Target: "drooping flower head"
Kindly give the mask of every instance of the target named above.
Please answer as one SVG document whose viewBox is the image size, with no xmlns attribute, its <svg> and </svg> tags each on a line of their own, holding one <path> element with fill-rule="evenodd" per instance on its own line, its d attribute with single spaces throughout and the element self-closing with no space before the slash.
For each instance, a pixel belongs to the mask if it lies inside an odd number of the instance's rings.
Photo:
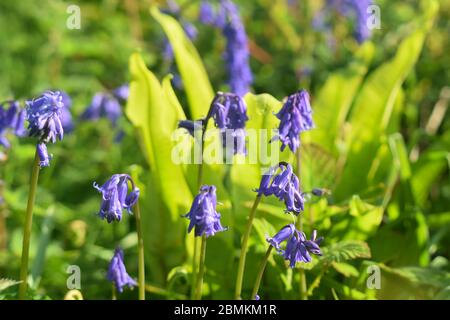
<svg viewBox="0 0 450 320">
<path fill-rule="evenodd" d="M 278 135 L 273 140 L 281 140 L 281 151 L 283 151 L 287 145 L 294 153 L 300 145 L 300 133 L 312 129 L 314 125 L 312 117 L 312 112 L 309 95 L 305 89 L 289 96 L 281 109 L 276 116 L 280 121 Z"/>
<path fill-rule="evenodd" d="M 122 85 L 113 90 L 113 94 L 115 97 L 123 102 L 127 101 L 129 96 L 129 85 L 127 84 L 123 84 L 125 85 Z"/>
<path fill-rule="evenodd" d="M 137 282 L 129 276 L 126 270 L 124 263 L 124 257 L 123 250 L 119 248 L 116 248 L 114 255 L 109 265 L 107 276 L 108 280 L 114 283 L 118 292 L 122 293 L 125 286 L 132 288 L 137 286 Z"/>
<path fill-rule="evenodd" d="M 242 97 L 249 91 L 253 78 L 249 63 L 249 52 L 247 36 L 244 25 L 241 20 L 238 7 L 230 0 L 220 0 L 220 9 L 216 11 L 212 5 L 207 1 L 203 1 L 200 8 L 200 19 L 203 23 L 213 25 L 220 29 L 225 37 L 227 42 L 224 57 L 227 66 L 229 78 L 230 91 Z"/>
<path fill-rule="evenodd" d="M 62 112 L 65 107 L 64 104 L 63 96 L 60 91 L 45 91 L 42 95 L 35 99 L 26 101 L 27 111 L 27 119 L 29 123 L 29 135 L 38 138 L 37 151 L 40 158 L 40 167 L 49 166 L 49 161 L 51 158 L 48 154 L 46 144 L 50 142 L 55 143 L 57 139 L 63 140 L 64 130 L 62 123 Z"/>
<path fill-rule="evenodd" d="M 238 94 L 218 92 L 212 102 L 207 119 L 213 118 L 216 127 L 220 129 L 222 133 L 224 148 L 231 145 L 233 154 L 246 154 L 245 141 L 246 134 L 245 129 L 245 125 L 248 120 L 246 103 Z"/>
<path fill-rule="evenodd" d="M 268 243 L 276 249 L 284 258 L 290 262 L 290 267 L 294 268 L 297 262 L 303 262 L 307 263 L 312 261 L 311 254 L 318 255 L 322 254 L 319 246 L 323 238 L 317 238 L 317 233 L 314 229 L 310 240 L 306 240 L 306 237 L 304 233 L 297 230 L 293 224 L 291 224 L 284 227 L 272 238 L 267 238 Z M 286 242 L 285 250 L 280 249 L 281 242 Z"/>
<path fill-rule="evenodd" d="M 53 91 L 46 91 L 39 97 L 32 100 L 26 101 L 27 109 L 27 119 L 29 122 L 29 133 L 30 135 L 38 138 L 40 142 L 47 143 L 51 142 L 54 143 L 57 139 L 62 140 L 63 138 L 64 132 L 61 121 L 62 110 L 64 106 L 63 101 L 63 97 L 59 91 L 51 92 Z"/>
<path fill-rule="evenodd" d="M 216 210 L 217 202 L 215 186 L 203 185 L 200 189 L 199 194 L 194 199 L 190 211 L 184 216 L 190 220 L 188 230 L 188 234 L 193 229 L 195 229 L 195 236 L 201 236 L 206 235 L 206 237 L 212 236 L 216 233 L 227 229 L 221 226 L 220 219 L 221 215 Z"/>
<path fill-rule="evenodd" d="M 10 132 L 19 137 L 23 136 L 25 133 L 25 128 L 24 123 L 26 115 L 25 109 L 20 108 L 19 103 L 15 101 L 7 101 L 0 104 L 0 145 L 6 148 L 10 147 L 9 141 L 6 136 L 7 133 Z"/>
<path fill-rule="evenodd" d="M 102 193 L 102 202 L 100 210 L 98 214 L 101 219 L 106 219 L 108 223 L 115 221 L 121 221 L 122 217 L 122 210 L 126 209 L 129 214 L 131 214 L 131 210 L 138 200 L 139 194 L 139 189 L 128 174 L 115 174 L 101 186 L 94 182 L 93 186 L 100 192 Z M 129 182 L 131 185 L 131 190 L 129 193 Z"/>
<path fill-rule="evenodd" d="M 262 177 L 259 189 L 256 190 L 259 196 L 263 195 L 266 196 L 274 195 L 281 201 L 285 203 L 287 212 L 293 212 L 294 214 L 298 214 L 304 210 L 304 204 L 305 200 L 301 191 L 300 190 L 300 185 L 298 177 L 295 174 L 291 165 L 281 161 L 278 165 L 270 168 L 266 174 Z"/>
</svg>

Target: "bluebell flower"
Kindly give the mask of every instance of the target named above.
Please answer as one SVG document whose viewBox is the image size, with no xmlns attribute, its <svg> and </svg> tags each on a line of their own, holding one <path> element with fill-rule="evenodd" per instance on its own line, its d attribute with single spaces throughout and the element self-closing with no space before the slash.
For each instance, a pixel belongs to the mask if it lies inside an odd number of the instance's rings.
<svg viewBox="0 0 450 320">
<path fill-rule="evenodd" d="M 25 132 L 25 128 L 24 124 L 26 115 L 25 109 L 20 108 L 19 103 L 15 101 L 8 101 L 0 104 L 0 145 L 6 148 L 10 148 L 10 143 L 6 136 L 7 133 L 10 132 L 19 137 L 24 136 Z M 8 105 L 8 107 L 5 106 Z"/>
<path fill-rule="evenodd" d="M 122 114 L 121 106 L 119 102 L 112 94 L 106 93 L 101 92 L 94 95 L 91 103 L 81 116 L 82 119 L 87 120 L 93 120 L 95 121 L 101 118 L 108 118 L 114 127 Z"/>
<path fill-rule="evenodd" d="M 259 301 L 260 299 L 260 297 L 257 293 L 254 298 L 255 298 L 256 301 Z"/>
<path fill-rule="evenodd" d="M 294 153 L 300 145 L 300 133 L 314 128 L 314 125 L 312 117 L 312 112 L 309 95 L 306 90 L 302 90 L 289 96 L 281 109 L 276 116 L 280 121 L 278 135 L 272 139 L 272 141 L 279 140 L 281 141 L 281 151 L 283 151 L 287 145 Z"/>
<path fill-rule="evenodd" d="M 206 237 L 212 236 L 216 233 L 227 229 L 221 226 L 220 219 L 221 215 L 216 210 L 217 202 L 215 186 L 204 185 L 200 188 L 200 192 L 194 199 L 190 210 L 184 217 L 188 218 L 190 221 L 188 228 L 188 234 L 193 229 L 195 229 L 195 236 L 201 236 L 206 235 Z"/>
<path fill-rule="evenodd" d="M 298 177 L 295 174 L 291 165 L 282 161 L 281 163 L 269 169 L 267 173 L 263 175 L 259 188 L 255 190 L 258 194 L 258 196 L 268 196 L 273 195 L 285 203 L 287 212 L 292 212 L 297 214 L 304 210 L 304 204 L 305 200 L 301 191 L 300 190 L 300 185 Z"/>
<path fill-rule="evenodd" d="M 289 239 L 293 236 L 296 231 L 296 229 L 294 225 L 293 224 L 289 224 L 284 227 L 276 234 L 271 238 L 266 239 L 269 244 L 274 247 L 277 251 L 281 251 L 280 244 L 283 242 Z"/>
<path fill-rule="evenodd" d="M 324 237 L 317 238 L 317 232 L 315 229 L 313 232 L 310 240 L 306 240 L 306 237 L 304 233 L 297 230 L 293 224 L 284 227 L 272 238 L 268 238 L 267 240 L 269 244 L 276 248 L 278 252 L 282 255 L 284 259 L 290 262 L 290 267 L 294 268 L 297 262 L 303 262 L 307 263 L 312 261 L 311 254 L 322 256 L 322 254 L 319 246 Z M 280 249 L 280 244 L 283 242 L 287 242 L 284 250 Z"/>
<path fill-rule="evenodd" d="M 42 95 L 35 99 L 26 101 L 27 111 L 27 119 L 29 123 L 29 135 L 38 138 L 37 150 L 40 160 L 40 166 L 42 167 L 49 166 L 49 162 L 51 158 L 48 154 L 46 144 L 50 142 L 55 143 L 57 139 L 63 140 L 64 130 L 62 123 L 62 112 L 65 107 L 64 105 L 63 96 L 60 91 L 45 91 Z"/>
<path fill-rule="evenodd" d="M 27 119 L 29 122 L 29 133 L 30 135 L 38 138 L 40 142 L 46 143 L 50 142 L 54 143 L 57 139 L 62 140 L 63 138 L 64 132 L 61 121 L 61 114 L 64 106 L 63 101 L 63 97 L 59 91 L 51 92 L 53 91 L 46 91 L 39 97 L 32 100 L 26 101 L 27 111 Z"/>
<path fill-rule="evenodd" d="M 249 62 L 249 50 L 247 36 L 244 25 L 241 20 L 237 6 L 230 0 L 220 0 L 220 9 L 216 12 L 209 2 L 204 1 L 201 5 L 200 19 L 203 23 L 213 25 L 221 29 L 222 33 L 226 39 L 226 47 L 224 57 L 228 70 L 230 91 L 240 96 L 244 96 L 248 92 L 253 81 L 253 78 Z"/>
<path fill-rule="evenodd" d="M 114 283 L 118 292 L 122 293 L 125 286 L 132 288 L 137 286 L 137 282 L 129 276 L 126 270 L 124 263 L 124 257 L 123 250 L 119 248 L 116 248 L 114 255 L 110 262 L 107 274 L 107 279 Z"/>
<path fill-rule="evenodd" d="M 227 145 L 227 141 L 231 142 L 233 154 L 246 154 L 245 139 L 246 135 L 245 130 L 245 125 L 248 120 L 246 103 L 239 95 L 231 93 L 226 93 L 218 92 L 213 101 L 212 102 L 207 119 L 213 118 L 216 127 L 220 129 L 222 133 L 223 143 L 224 149 Z"/>
<path fill-rule="evenodd" d="M 101 219 L 106 219 L 108 223 L 115 221 L 121 221 L 122 217 L 122 210 L 126 209 L 129 214 L 131 214 L 131 210 L 138 200 L 139 194 L 139 189 L 128 174 L 115 174 L 101 186 L 94 182 L 93 186 L 100 192 L 102 193 L 102 202 L 100 210 L 98 214 Z M 129 187 L 128 183 L 131 183 L 131 191 L 128 192 Z"/>
</svg>

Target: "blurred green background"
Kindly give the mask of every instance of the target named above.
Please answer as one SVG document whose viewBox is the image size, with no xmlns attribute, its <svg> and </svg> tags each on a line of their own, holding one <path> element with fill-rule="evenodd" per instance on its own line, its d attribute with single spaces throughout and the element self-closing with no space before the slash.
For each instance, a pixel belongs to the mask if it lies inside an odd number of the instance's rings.
<svg viewBox="0 0 450 320">
<path fill-rule="evenodd" d="M 279 101 L 302 87 L 311 93 L 316 129 L 304 138 L 304 188 L 323 187 L 331 190 L 331 196 L 309 202 L 305 212 L 305 228 L 308 234 L 315 228 L 325 237 L 325 255 L 306 268 L 312 299 L 419 299 L 450 298 L 450 179 L 449 174 L 450 124 L 448 111 L 450 58 L 449 53 L 450 1 L 376 0 L 381 9 L 381 26 L 366 43 L 359 45 L 352 37 L 353 22 L 338 15 L 333 17 L 329 31 L 312 28 L 314 17 L 326 3 L 314 0 L 236 0 L 248 35 L 254 81 L 251 91 L 257 94 L 267 93 L 274 97 L 246 95 L 250 115 L 267 119 L 280 108 Z M 129 60 L 133 52 L 139 51 L 149 70 L 161 80 L 169 73 L 179 74 L 175 65 L 183 63 L 183 52 L 172 62 L 163 57 L 167 35 L 149 10 L 151 5 L 166 7 L 165 1 L 112 0 L 94 1 L 0 1 L 0 100 L 30 98 L 49 88 L 63 89 L 72 97 L 75 131 L 48 149 L 54 156 L 50 167 L 41 171 L 31 246 L 31 291 L 35 299 L 62 299 L 66 293 L 67 267 L 76 264 L 82 269 L 81 291 L 85 299 L 110 299 L 112 286 L 104 279 L 108 264 L 117 243 L 124 248 L 129 275 L 137 276 L 136 236 L 133 218 L 125 217 L 121 223 L 109 225 L 96 216 L 100 203 L 100 196 L 92 187 L 92 181 L 103 183 L 112 173 L 129 172 L 139 181 L 142 193 L 149 298 L 183 298 L 189 293 L 190 251 L 185 221 L 178 217 L 190 208 L 170 204 L 169 194 L 177 204 L 189 204 L 196 192 L 192 178 L 196 174 L 194 166 L 183 167 L 182 181 L 189 189 L 182 195 L 177 189 L 165 190 L 158 170 L 171 170 L 158 162 L 154 164 L 145 158 L 134 122 L 122 116 L 116 129 L 106 119 L 89 123 L 78 119 L 96 92 L 109 90 L 130 81 Z M 205 293 L 206 298 L 231 298 L 239 250 L 239 240 L 258 182 L 257 167 L 234 167 L 221 169 L 213 168 L 205 175 L 220 182 L 218 198 L 224 208 L 218 208 L 231 228 L 225 235 L 219 234 L 208 245 Z M 12 149 L 5 150 L 0 169 L 4 202 L 0 204 L 0 277 L 17 280 L 30 168 L 35 148 L 33 139 L 12 139 Z M 214 90 L 228 90 L 222 52 L 226 42 L 218 30 L 200 23 L 198 19 L 199 1 L 178 0 L 181 10 L 177 18 L 195 25 L 199 33 L 193 44 L 199 53 Z M 251 238 L 243 295 L 250 295 L 254 272 L 266 249 L 265 234 L 271 234 L 293 219 L 283 214 L 280 202 L 265 198 Z M 269 262 L 260 293 L 262 299 L 299 299 L 298 272 L 288 269 L 281 257 L 274 257 Z M 206 97 L 209 93 L 196 90 L 196 78 L 180 70 L 185 88 L 174 89 L 186 116 L 190 119 L 195 112 L 188 92 Z M 368 265 L 378 265 L 383 273 L 381 290 L 366 288 Z M 66 24 L 70 3 L 81 7 L 81 29 L 67 29 Z M 0 298 L 16 298 L 16 286 L 0 291 Z M 137 298 L 135 289 L 121 294 L 120 299 Z M 133 97 L 125 112 L 130 117 L 138 97 Z M 114 138 L 121 129 L 125 134 L 119 144 Z M 258 111 L 263 105 L 266 113 L 260 116 Z"/>
</svg>

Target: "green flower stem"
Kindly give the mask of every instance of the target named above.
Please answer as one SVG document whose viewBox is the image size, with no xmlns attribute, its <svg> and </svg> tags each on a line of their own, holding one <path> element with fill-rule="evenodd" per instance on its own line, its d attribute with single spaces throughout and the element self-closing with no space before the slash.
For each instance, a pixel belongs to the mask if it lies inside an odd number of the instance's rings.
<svg viewBox="0 0 450 320">
<path fill-rule="evenodd" d="M 202 235 L 200 254 L 199 266 L 199 270 L 196 281 L 196 285 L 195 300 L 200 300 L 202 295 L 203 276 L 204 274 L 205 266 L 206 246 L 206 235 Z"/>
<path fill-rule="evenodd" d="M 251 299 L 253 299 L 254 300 L 259 290 L 260 285 L 266 266 L 271 253 L 273 247 L 270 245 L 266 252 L 266 253 L 262 262 L 261 263 L 257 276 L 252 293 Z"/>
<path fill-rule="evenodd" d="M 191 290 L 190 294 L 191 300 L 195 298 L 195 294 L 196 288 L 195 286 L 198 267 L 197 260 L 198 262 L 198 248 L 200 243 L 199 238 L 195 236 L 195 232 L 193 238 L 194 247 L 192 261 L 192 268 L 191 281 L 192 285 L 191 286 Z"/>
<path fill-rule="evenodd" d="M 251 232 L 253 222 L 256 212 L 256 210 L 261 200 L 261 196 L 257 196 L 255 200 L 249 215 L 246 227 L 245 232 L 242 239 L 241 250 L 235 287 L 235 300 L 241 300 L 241 294 L 242 288 L 243 278 L 245 267 L 246 256 L 248 244 L 249 237 Z"/>
<path fill-rule="evenodd" d="M 144 247 L 144 243 L 142 231 L 141 220 L 141 214 L 140 210 L 139 201 L 137 201 L 135 207 L 135 215 L 136 225 L 138 240 L 138 273 L 139 295 L 139 300 L 145 300 L 145 270 Z"/>
<path fill-rule="evenodd" d="M 305 271 L 302 265 L 299 268 L 299 274 L 300 284 L 299 282 L 300 290 L 300 298 L 303 300 L 308 300 L 308 292 Z M 300 148 L 298 148 L 296 154 L 296 163 L 297 175 L 300 179 L 301 171 L 301 157 Z M 297 218 L 296 226 L 298 230 L 303 231 L 303 223 L 301 214 L 300 212 Z"/>
<path fill-rule="evenodd" d="M 112 300 L 117 300 L 117 297 L 115 284 L 112 284 Z"/>
<path fill-rule="evenodd" d="M 21 301 L 26 299 L 28 271 L 29 253 L 30 238 L 31 234 L 32 225 L 33 209 L 35 201 L 35 197 L 38 183 L 39 171 L 40 170 L 39 161 L 40 161 L 39 156 L 36 149 L 34 161 L 31 174 L 30 182 L 30 186 L 27 205 L 25 221 L 24 229 L 23 234 L 23 241 L 21 261 L 20 273 L 19 298 Z"/>
</svg>

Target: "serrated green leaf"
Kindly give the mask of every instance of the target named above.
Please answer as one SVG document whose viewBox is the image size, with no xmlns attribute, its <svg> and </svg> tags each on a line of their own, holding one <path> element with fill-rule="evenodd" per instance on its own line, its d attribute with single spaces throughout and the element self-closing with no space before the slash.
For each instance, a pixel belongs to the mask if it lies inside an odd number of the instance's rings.
<svg viewBox="0 0 450 320">
<path fill-rule="evenodd" d="M 348 241 L 342 241 L 323 248 L 323 256 L 320 260 L 321 264 L 330 264 L 336 262 L 341 262 L 360 258 L 367 259 L 371 258 L 371 252 L 369 247 L 366 242 L 360 241 L 354 241 L 350 240 Z"/>
<path fill-rule="evenodd" d="M 20 281 L 11 280 L 11 279 L 2 278 L 1 280 L 0 278 L 0 291 L 2 291 L 8 288 L 16 285 L 20 283 Z"/>
</svg>

